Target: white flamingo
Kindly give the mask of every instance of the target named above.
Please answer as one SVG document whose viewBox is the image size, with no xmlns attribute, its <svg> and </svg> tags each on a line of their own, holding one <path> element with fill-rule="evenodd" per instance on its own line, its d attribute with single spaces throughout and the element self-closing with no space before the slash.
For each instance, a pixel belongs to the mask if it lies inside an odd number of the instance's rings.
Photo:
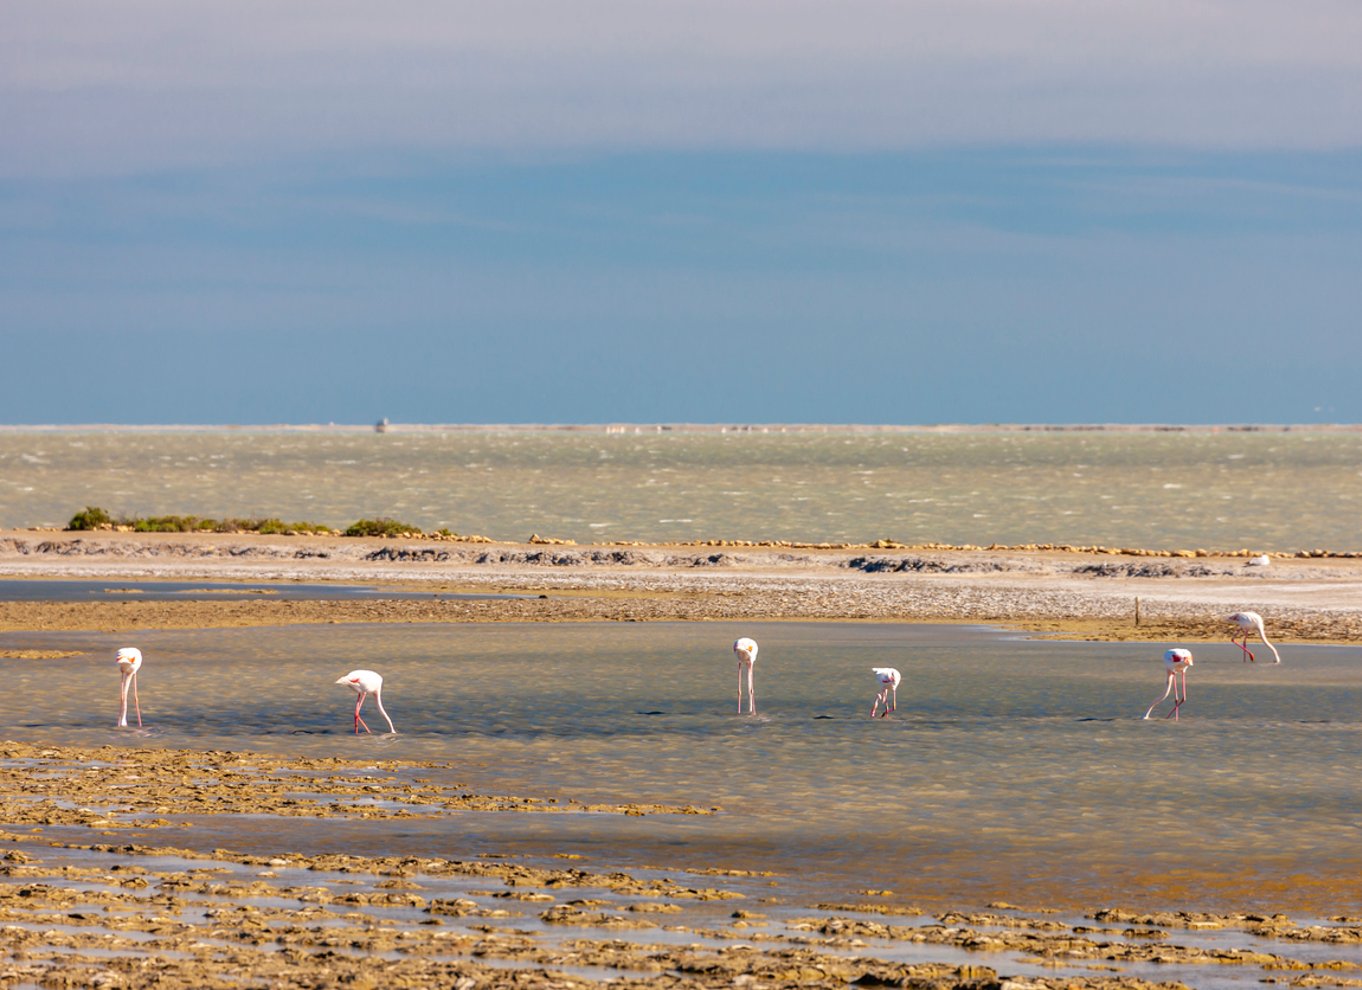
<svg viewBox="0 0 1362 990">
<path fill-rule="evenodd" d="M 1281 659 L 1275 647 L 1267 639 L 1265 635 L 1263 619 L 1258 613 L 1251 611 L 1244 611 L 1234 613 L 1227 617 L 1227 621 L 1237 626 L 1240 634 L 1232 635 L 1231 641 L 1240 646 L 1243 653 L 1245 662 L 1256 662 L 1254 655 L 1247 647 L 1248 638 L 1251 633 L 1255 633 L 1274 655 L 1274 663 L 1280 663 Z"/>
<path fill-rule="evenodd" d="M 138 727 L 143 727 L 140 712 L 140 703 L 137 690 L 137 673 L 143 661 L 141 651 L 135 648 L 122 648 L 117 651 L 116 660 L 121 674 L 119 727 L 127 727 L 127 706 L 129 686 L 131 686 Z"/>
<path fill-rule="evenodd" d="M 901 674 L 897 669 L 890 667 L 876 667 L 871 669 L 875 673 L 879 687 L 879 691 L 875 698 L 870 715 L 874 719 L 880 704 L 884 705 L 883 717 L 896 710 L 896 690 L 901 681 Z"/>
<path fill-rule="evenodd" d="M 1148 720 L 1156 707 L 1172 693 L 1174 698 L 1174 706 L 1166 717 L 1172 717 L 1175 721 L 1179 720 L 1179 711 L 1182 704 L 1187 700 L 1186 677 L 1186 670 L 1194 665 L 1192 653 L 1186 649 L 1174 648 L 1166 651 L 1163 657 L 1167 680 L 1167 686 L 1164 694 L 1151 705 L 1143 718 Z M 1178 678 L 1181 679 L 1180 695 L 1178 689 Z"/>
<path fill-rule="evenodd" d="M 738 658 L 738 711 L 741 715 L 743 708 L 743 685 L 745 677 L 749 708 L 749 714 L 755 714 L 755 697 L 753 687 L 754 676 L 753 672 L 758 650 L 758 644 L 752 639 L 745 636 L 735 641 L 733 649 Z"/>
<path fill-rule="evenodd" d="M 354 730 L 357 735 L 362 725 L 366 732 L 372 732 L 361 716 L 361 709 L 368 695 L 373 694 L 379 711 L 387 722 L 390 732 L 395 734 L 396 730 L 381 701 L 381 690 L 383 678 L 373 670 L 357 669 L 346 674 L 333 683 L 347 686 L 356 692 L 357 698 L 354 713 Z"/>
</svg>

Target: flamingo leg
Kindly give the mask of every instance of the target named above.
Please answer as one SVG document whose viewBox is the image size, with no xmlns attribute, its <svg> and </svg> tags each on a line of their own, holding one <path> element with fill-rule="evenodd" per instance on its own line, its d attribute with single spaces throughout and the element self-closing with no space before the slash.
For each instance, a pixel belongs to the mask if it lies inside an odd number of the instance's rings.
<svg viewBox="0 0 1362 990">
<path fill-rule="evenodd" d="M 872 704 L 872 708 L 870 714 L 871 719 L 875 718 L 880 704 L 884 697 L 884 691 L 882 690 L 878 693 L 877 693 Z"/>
<path fill-rule="evenodd" d="M 129 675 L 125 672 L 121 675 L 120 694 L 120 710 L 118 723 L 118 727 L 127 727 L 127 698 Z"/>
<path fill-rule="evenodd" d="M 1248 633 L 1244 632 L 1242 642 L 1232 636 L 1232 642 L 1239 646 L 1245 656 L 1243 662 L 1256 662 L 1254 655 L 1247 647 L 1247 643 Z"/>
<path fill-rule="evenodd" d="M 738 667 L 738 706 L 737 710 L 740 715 L 743 711 L 743 692 L 744 676 L 743 663 L 739 660 Z"/>
<path fill-rule="evenodd" d="M 135 670 L 130 677 L 137 720 L 138 727 L 142 728 L 142 718 L 140 712 L 140 701 L 138 697 L 137 682 L 137 674 Z"/>
<path fill-rule="evenodd" d="M 1181 688 L 1181 695 L 1179 696 L 1176 686 L 1177 675 L 1170 673 L 1170 681 L 1174 687 L 1174 697 L 1175 703 L 1172 711 L 1170 714 L 1175 721 L 1179 720 L 1180 707 L 1187 701 L 1186 676 L 1185 669 L 1180 672 Z"/>
<path fill-rule="evenodd" d="M 381 690 L 374 691 L 376 704 L 381 714 L 389 726 L 390 733 L 397 734 L 391 719 L 386 712 L 382 704 L 381 697 Z"/>
<path fill-rule="evenodd" d="M 891 685 L 890 690 L 891 696 L 888 711 L 896 711 L 897 706 L 896 703 L 896 685 Z"/>
<path fill-rule="evenodd" d="M 1174 689 L 1175 683 L 1175 677 L 1174 673 L 1170 671 L 1167 676 L 1167 686 L 1164 694 L 1157 699 L 1149 708 L 1144 717 L 1145 720 L 1149 719 L 1155 708 L 1165 700 Z"/>
<path fill-rule="evenodd" d="M 360 727 L 362 726 L 366 732 L 372 732 L 361 717 L 360 712 L 363 703 L 367 696 L 367 692 L 362 692 L 358 695 L 354 713 L 355 734 L 359 734 Z"/>
<path fill-rule="evenodd" d="M 756 711 L 755 703 L 754 684 L 754 664 L 749 663 L 747 666 L 747 686 L 749 706 L 749 714 L 755 715 Z"/>
</svg>

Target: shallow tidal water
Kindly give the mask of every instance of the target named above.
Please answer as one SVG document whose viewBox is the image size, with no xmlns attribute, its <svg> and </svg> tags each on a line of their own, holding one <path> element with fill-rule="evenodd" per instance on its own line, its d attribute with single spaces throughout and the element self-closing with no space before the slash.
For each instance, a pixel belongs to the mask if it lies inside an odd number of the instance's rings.
<svg viewBox="0 0 1362 990">
<path fill-rule="evenodd" d="M 1355 648 L 1284 646 L 1282 665 L 1244 664 L 1230 643 L 1199 644 L 1180 721 L 1140 718 L 1164 686 L 1159 644 L 1034 642 L 980 627 L 833 623 L 343 626 L 147 632 L 133 644 L 98 634 L 5 634 L 1 646 L 88 649 L 88 656 L 46 661 L 4 660 L 11 693 L 0 726 L 7 737 L 50 743 L 146 745 L 448 762 L 449 770 L 421 771 L 459 781 L 478 793 L 568 797 L 587 802 L 654 802 L 722 809 L 714 815 L 446 814 L 434 820 L 204 822 L 193 842 L 247 849 L 427 854 L 464 858 L 482 851 L 583 854 L 591 866 L 775 870 L 785 893 L 857 901 L 865 889 L 891 889 L 902 900 L 970 907 L 1001 899 L 1032 905 L 1289 911 L 1318 917 L 1362 911 L 1362 671 Z M 397 735 L 351 735 L 352 694 L 331 682 L 355 666 L 380 669 Z M 116 730 L 115 647 L 137 644 L 147 656 L 140 683 L 146 730 Z M 757 716 L 738 715 L 732 641 L 741 634 L 758 638 Z M 904 675 L 895 716 L 867 718 L 875 687 L 871 666 L 896 665 Z M 383 725 L 370 701 L 365 719 Z"/>
</svg>

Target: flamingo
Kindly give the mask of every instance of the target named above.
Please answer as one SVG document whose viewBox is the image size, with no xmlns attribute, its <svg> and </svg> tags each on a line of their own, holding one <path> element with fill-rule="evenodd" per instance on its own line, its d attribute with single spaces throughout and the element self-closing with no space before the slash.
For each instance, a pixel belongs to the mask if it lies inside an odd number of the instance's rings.
<svg viewBox="0 0 1362 990">
<path fill-rule="evenodd" d="M 1194 665 L 1191 652 L 1185 649 L 1175 648 L 1166 651 L 1163 657 L 1167 679 L 1167 687 L 1163 695 L 1154 702 L 1143 717 L 1147 720 L 1158 705 L 1172 693 L 1175 703 L 1170 713 L 1166 716 L 1178 720 L 1180 706 L 1187 700 L 1186 677 L 1186 670 Z M 1180 697 L 1177 683 L 1180 675 L 1181 681 Z"/>
<path fill-rule="evenodd" d="M 896 690 L 901 680 L 901 674 L 897 669 L 890 667 L 876 667 L 871 669 L 875 674 L 880 688 L 872 706 L 870 717 L 874 718 L 879 707 L 883 703 L 885 707 L 882 717 L 887 715 L 892 711 L 896 711 Z"/>
<path fill-rule="evenodd" d="M 755 714 L 755 698 L 753 688 L 753 670 L 758 651 L 758 644 L 752 639 L 745 636 L 735 641 L 733 649 L 738 658 L 738 713 L 742 713 L 743 684 L 745 675 L 749 707 L 749 714 Z"/>
<path fill-rule="evenodd" d="M 357 693 L 357 699 L 354 712 L 354 732 L 359 735 L 361 725 L 366 732 L 372 732 L 361 717 L 361 709 L 368 695 L 373 694 L 379 711 L 387 722 L 391 733 L 395 734 L 396 730 L 381 701 L 381 690 L 383 679 L 379 674 L 371 670 L 357 669 L 344 675 L 333 683 L 348 686 Z"/>
<path fill-rule="evenodd" d="M 129 685 L 131 685 L 138 727 L 142 727 L 137 687 L 137 674 L 143 660 L 140 650 L 133 648 L 122 648 L 117 651 L 116 658 L 121 677 L 119 727 L 127 727 L 127 706 Z"/>
<path fill-rule="evenodd" d="M 1281 660 L 1277 650 L 1267 639 L 1265 635 L 1263 619 L 1258 613 L 1251 611 L 1241 611 L 1227 617 L 1227 621 L 1238 626 L 1242 640 L 1236 635 L 1232 635 L 1231 641 L 1239 645 L 1244 655 L 1244 662 L 1256 662 L 1254 655 L 1247 647 L 1247 643 L 1250 633 L 1255 633 L 1274 655 L 1274 662 L 1279 664 Z"/>
</svg>

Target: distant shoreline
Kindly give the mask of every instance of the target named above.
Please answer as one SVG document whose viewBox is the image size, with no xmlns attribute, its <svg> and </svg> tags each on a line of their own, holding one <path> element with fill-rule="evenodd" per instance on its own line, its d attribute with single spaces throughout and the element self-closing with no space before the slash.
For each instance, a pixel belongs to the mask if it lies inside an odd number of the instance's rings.
<svg viewBox="0 0 1362 990">
<path fill-rule="evenodd" d="M 410 433 L 431 432 L 493 433 L 498 432 L 571 432 L 617 434 L 677 433 L 682 434 L 746 433 L 964 433 L 1091 432 L 1138 433 L 1180 432 L 1193 433 L 1362 433 L 1362 423 L 1278 424 L 1156 424 L 1083 423 L 1065 424 L 1023 423 L 938 424 L 696 423 L 613 423 L 555 424 L 551 423 L 447 424 L 395 423 L 386 422 L 367 424 L 282 424 L 0 424 L 0 433 L 42 433 L 127 432 L 131 433 L 258 432 Z"/>
</svg>

